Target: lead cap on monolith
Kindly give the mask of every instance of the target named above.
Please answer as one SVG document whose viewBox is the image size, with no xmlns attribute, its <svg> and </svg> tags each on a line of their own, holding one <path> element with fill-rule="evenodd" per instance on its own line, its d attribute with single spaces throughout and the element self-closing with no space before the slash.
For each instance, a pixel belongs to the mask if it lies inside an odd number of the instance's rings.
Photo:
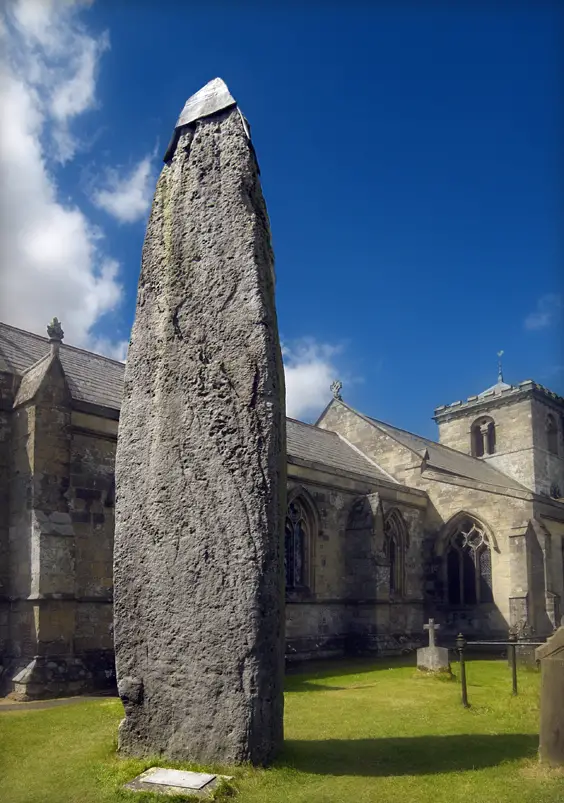
<svg viewBox="0 0 564 803">
<path fill-rule="evenodd" d="M 181 129 L 186 126 L 206 117 L 213 115 L 237 105 L 226 84 L 221 78 L 217 77 L 209 82 L 187 100 L 183 109 L 177 120 L 172 138 L 162 161 L 167 162 L 171 160 L 175 151 Z M 242 122 L 246 134 L 250 137 L 248 124 L 241 113 Z"/>
</svg>

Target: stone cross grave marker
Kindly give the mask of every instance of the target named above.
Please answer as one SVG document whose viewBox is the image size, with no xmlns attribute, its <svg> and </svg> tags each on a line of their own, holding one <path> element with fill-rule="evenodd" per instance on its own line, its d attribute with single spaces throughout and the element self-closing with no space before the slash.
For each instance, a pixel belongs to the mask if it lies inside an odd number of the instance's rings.
<svg viewBox="0 0 564 803">
<path fill-rule="evenodd" d="M 417 665 L 418 669 L 425 672 L 440 673 L 450 672 L 450 666 L 448 653 L 448 649 L 436 646 L 435 632 L 440 629 L 440 625 L 436 624 L 434 619 L 430 618 L 427 624 L 422 627 L 428 632 L 429 638 L 429 646 L 417 649 Z"/>
<path fill-rule="evenodd" d="M 435 638 L 435 631 L 440 629 L 441 626 L 439 624 L 435 624 L 434 618 L 430 618 L 427 624 L 424 625 L 424 630 L 427 630 L 429 635 L 429 647 L 436 647 Z"/>
</svg>

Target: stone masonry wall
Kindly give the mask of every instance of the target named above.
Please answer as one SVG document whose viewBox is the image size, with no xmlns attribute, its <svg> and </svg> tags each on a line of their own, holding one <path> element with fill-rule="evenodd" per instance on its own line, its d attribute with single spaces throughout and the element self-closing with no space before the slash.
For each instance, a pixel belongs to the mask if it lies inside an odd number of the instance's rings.
<svg viewBox="0 0 564 803">
<path fill-rule="evenodd" d="M 544 403 L 539 399 L 534 399 L 532 403 L 532 429 L 535 446 L 534 455 L 534 469 L 535 485 L 534 489 L 538 494 L 550 495 L 552 486 L 557 486 L 560 492 L 560 496 L 564 497 L 564 420 L 561 416 L 562 411 L 552 404 Z M 549 413 L 553 416 L 558 428 L 558 437 L 557 442 L 558 454 L 553 454 L 548 449 L 546 423 Z"/>
<path fill-rule="evenodd" d="M 54 365 L 33 401 L 17 408 L 12 413 L 10 509 L 10 643 L 4 647 L 4 666 L 10 665 L 13 692 L 24 697 L 64 694 L 111 685 L 115 677 L 112 636 L 112 571 L 114 486 L 113 482 L 117 421 L 71 411 L 64 377 Z"/>
<path fill-rule="evenodd" d="M 431 501 L 430 514 L 426 524 L 430 537 L 434 542 L 434 554 L 441 554 L 442 545 L 439 540 L 449 521 L 456 514 L 464 511 L 474 516 L 484 525 L 493 538 L 494 546 L 491 551 L 494 604 L 477 606 L 473 611 L 451 611 L 444 602 L 438 602 L 437 609 L 453 631 L 457 629 L 466 633 L 479 632 L 491 636 L 505 634 L 512 621 L 511 608 L 511 597 L 521 594 L 520 572 L 526 565 L 526 557 L 515 562 L 512 557 L 513 542 L 516 537 L 523 537 L 533 512 L 532 502 L 526 499 L 486 491 L 478 488 L 421 477 L 420 484 L 425 485 Z M 439 573 L 437 573 L 436 595 L 439 600 L 444 599 L 445 589 Z"/>
<path fill-rule="evenodd" d="M 479 411 L 469 410 L 467 416 L 454 418 L 439 424 L 439 443 L 471 455 L 471 429 L 474 422 L 485 416 L 491 417 L 495 424 L 495 433 L 496 441 L 495 454 L 482 458 L 501 471 L 533 491 L 535 484 L 535 471 L 534 440 L 532 422 L 532 405 L 529 397 L 512 403 L 508 402 L 480 407 Z"/>
<path fill-rule="evenodd" d="M 75 535 L 75 622 L 74 651 L 81 659 L 91 674 L 93 686 L 103 686 L 112 683 L 114 679 L 112 610 L 113 590 L 112 565 L 114 530 L 114 469 L 117 423 L 73 413 L 73 430 L 71 450 L 69 504 Z M 90 431 L 84 424 L 91 425 Z"/>
<path fill-rule="evenodd" d="M 8 590 L 9 578 L 9 497 L 10 475 L 11 421 L 11 409 L 13 401 L 14 379 L 10 374 L 0 372 L 0 681 L 3 671 L 3 665 L 2 658 L 6 653 L 8 646 L 9 624 L 8 618 L 9 614 Z"/>
<path fill-rule="evenodd" d="M 481 458 L 536 493 L 549 495 L 554 485 L 564 494 L 564 410 L 554 401 L 544 401 L 534 395 L 513 401 L 493 397 L 490 404 L 480 406 L 479 410 L 469 408 L 464 416 L 457 412 L 450 420 L 441 420 L 439 424 L 439 439 L 441 443 L 451 448 L 471 454 L 471 429 L 474 422 L 485 415 L 491 417 L 495 423 L 496 433 L 496 449 L 495 454 Z M 558 427 L 558 454 L 552 454 L 547 448 L 546 422 L 548 413 L 552 413 Z"/>
<path fill-rule="evenodd" d="M 9 629 L 8 643 L 5 650 L 4 659 L 6 666 L 13 660 L 31 658 L 36 652 L 36 641 L 35 624 L 33 607 L 26 602 L 32 591 L 31 573 L 32 569 L 32 561 L 37 562 L 37 552 L 32 555 L 31 526 L 32 476 L 35 415 L 35 408 L 27 406 L 13 411 L 12 416 L 10 451 L 9 545 L 9 571 L 8 594 L 10 598 Z"/>
<path fill-rule="evenodd" d="M 429 573 L 426 583 L 428 610 L 435 606 L 437 617 L 446 624 L 445 631 L 461 629 L 467 633 L 498 635 L 506 632 L 515 615 L 512 611 L 521 605 L 528 592 L 521 581 L 521 570 L 527 571 L 527 557 L 515 561 L 514 537 L 524 537 L 533 511 L 532 501 L 526 492 L 494 491 L 488 486 L 422 470 L 422 460 L 343 405 L 334 403 L 328 410 L 321 425 L 338 432 L 406 485 L 427 492 L 430 501 L 425 522 L 425 542 L 423 565 Z M 443 583 L 440 537 L 450 519 L 462 511 L 469 513 L 486 525 L 498 547 L 491 551 L 494 604 L 475 606 L 470 610 L 450 610 L 444 601 L 446 590 Z M 520 600 L 518 605 L 511 600 L 517 596 Z"/>
<path fill-rule="evenodd" d="M 357 414 L 350 410 L 343 404 L 336 403 L 330 406 L 319 423 L 319 427 L 337 432 L 345 438 L 394 477 L 398 482 L 403 483 L 407 472 L 422 461 L 408 449 L 394 440 L 386 433 L 377 428 Z"/>
<path fill-rule="evenodd" d="M 362 485 L 345 488 L 327 485 L 327 477 L 323 478 L 324 486 L 315 482 L 315 472 L 311 471 L 308 478 L 292 476 L 292 466 L 289 466 L 289 495 L 297 488 L 304 489 L 316 507 L 319 525 L 310 553 L 313 562 L 312 583 L 308 593 L 292 593 L 287 597 L 286 612 L 287 659 L 291 661 L 362 651 L 398 652 L 410 645 L 417 645 L 414 634 L 422 634 L 423 602 L 421 591 L 421 557 L 425 496 L 374 484 L 370 500 L 381 508 L 375 514 L 373 534 L 363 530 L 355 534 L 346 528 L 353 502 L 366 495 L 368 489 Z M 389 584 L 389 566 L 383 554 L 383 515 L 393 508 L 400 510 L 409 531 L 409 545 L 405 557 L 406 581 L 404 594 L 391 599 Z M 357 569 L 361 564 L 362 572 L 357 576 Z"/>
</svg>

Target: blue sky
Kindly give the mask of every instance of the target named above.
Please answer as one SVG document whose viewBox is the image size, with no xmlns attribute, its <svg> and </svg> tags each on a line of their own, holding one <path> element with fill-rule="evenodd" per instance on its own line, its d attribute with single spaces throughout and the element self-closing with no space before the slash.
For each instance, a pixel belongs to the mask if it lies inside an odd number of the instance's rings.
<svg viewBox="0 0 564 803">
<path fill-rule="evenodd" d="M 3 287 L 0 311 L 7 322 L 41 331 L 54 313 L 66 323 L 67 341 L 118 354 L 131 325 L 147 210 L 166 146 L 185 99 L 213 77 L 223 77 L 250 122 L 271 221 L 276 260 L 278 315 L 286 356 L 291 413 L 310 421 L 330 398 L 329 383 L 336 375 L 344 382 L 343 399 L 366 413 L 427 436 L 435 436 L 432 409 L 483 390 L 496 381 L 496 352 L 503 348 L 505 381 L 516 382 L 531 378 L 564 395 L 564 353 L 562 348 L 563 250 L 561 226 L 562 176 L 560 154 L 563 133 L 561 55 L 564 9 L 556 3 L 516 3 L 511 10 L 478 4 L 449 9 L 447 4 L 311 4 L 305 12 L 297 4 L 159 3 L 100 0 L 65 8 L 60 0 L 21 0 L 8 11 L 3 35 L 10 38 L 14 84 L 28 101 L 18 106 L 26 139 L 14 124 L 10 142 L 15 158 L 28 166 L 34 140 L 41 158 L 45 209 L 37 211 L 37 236 L 30 230 L 29 200 L 21 189 L 21 214 L 11 202 L 9 257 L 22 279 L 16 290 Z M 31 126 L 24 113 L 32 105 L 43 122 Z M 41 52 L 43 73 L 29 69 Z"/>
</svg>

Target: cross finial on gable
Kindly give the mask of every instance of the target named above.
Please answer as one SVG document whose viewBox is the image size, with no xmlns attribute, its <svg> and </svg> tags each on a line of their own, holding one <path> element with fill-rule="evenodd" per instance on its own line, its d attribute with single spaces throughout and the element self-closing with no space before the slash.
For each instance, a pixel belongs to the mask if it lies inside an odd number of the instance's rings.
<svg viewBox="0 0 564 803">
<path fill-rule="evenodd" d="M 54 317 L 51 322 L 47 327 L 47 332 L 51 348 L 51 354 L 56 356 L 59 352 L 60 346 L 64 336 L 64 332 L 60 323 L 57 317 Z"/>
<path fill-rule="evenodd" d="M 502 383 L 504 381 L 503 378 L 502 364 L 501 357 L 503 356 L 504 352 L 505 351 L 501 350 L 497 352 L 498 360 L 498 382 Z"/>
<path fill-rule="evenodd" d="M 64 332 L 60 323 L 57 317 L 54 317 L 51 322 L 47 327 L 47 332 L 50 341 L 55 341 L 62 342 L 64 336 Z"/>
<path fill-rule="evenodd" d="M 334 380 L 330 387 L 330 389 L 334 398 L 338 400 L 342 400 L 341 392 L 342 388 L 342 383 L 338 380 Z"/>
</svg>

